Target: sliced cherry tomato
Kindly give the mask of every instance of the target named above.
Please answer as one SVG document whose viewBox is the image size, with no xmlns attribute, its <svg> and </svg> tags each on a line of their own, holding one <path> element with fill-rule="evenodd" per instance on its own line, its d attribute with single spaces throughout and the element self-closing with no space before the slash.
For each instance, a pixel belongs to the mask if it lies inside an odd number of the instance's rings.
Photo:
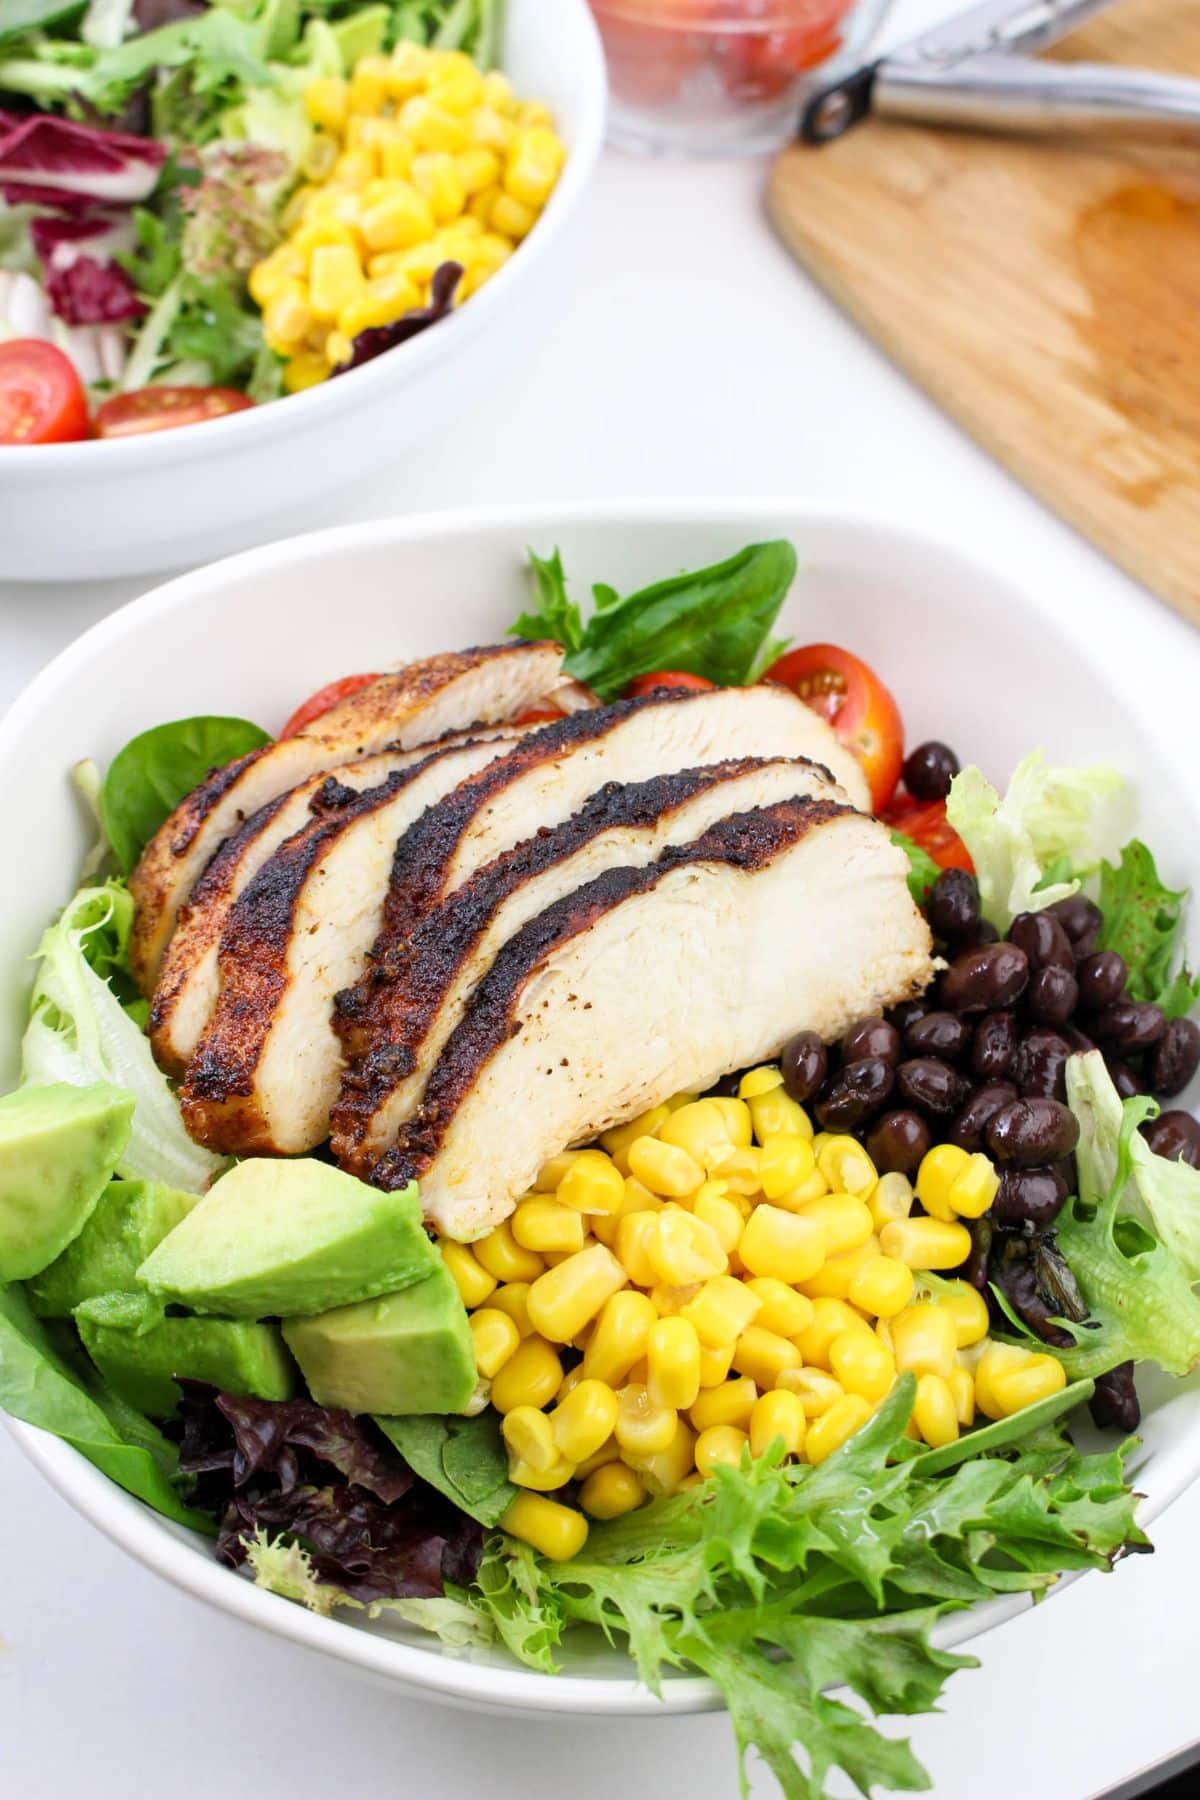
<svg viewBox="0 0 1200 1800">
<path fill-rule="evenodd" d="M 125 437 L 192 424 L 252 408 L 254 404 L 245 394 L 227 387 L 149 386 L 128 394 L 116 395 L 102 403 L 96 414 L 96 433 L 101 438 Z"/>
<path fill-rule="evenodd" d="M 710 690 L 716 685 L 706 678 L 686 671 L 653 671 L 638 676 L 631 681 L 625 690 L 625 697 L 638 697 L 660 689 Z"/>
<path fill-rule="evenodd" d="M 703 64 L 707 51 L 707 39 L 702 29 L 707 9 L 695 0 L 623 0 L 591 0 L 604 46 L 612 92 L 621 100 L 640 105 L 663 105 L 677 100 L 688 77 Z"/>
<path fill-rule="evenodd" d="M 726 91 L 735 98 L 748 101 L 763 101 L 782 97 L 799 75 L 825 61 L 841 46 L 840 20 L 849 8 L 850 0 L 807 0 L 807 4 L 781 7 L 777 0 L 743 0 L 749 25 L 761 18 L 763 28 L 724 34 L 716 42 L 717 62 Z M 771 29 L 771 21 L 788 20 L 786 25 Z"/>
<path fill-rule="evenodd" d="M 905 793 L 896 798 L 883 815 L 887 823 L 920 846 L 941 869 L 955 868 L 974 873 L 974 865 L 965 844 L 947 821 L 945 801 L 919 802 Z"/>
<path fill-rule="evenodd" d="M 0 445 L 11 446 L 85 440 L 89 433 L 88 409 L 85 391 L 72 361 L 55 346 L 41 339 L 13 339 L 0 344 Z"/>
<path fill-rule="evenodd" d="M 360 691 L 378 678 L 377 673 L 365 673 L 343 677 L 328 684 L 314 693 L 293 712 L 279 734 L 281 738 L 287 738 L 297 734 L 336 705 Z"/>
<path fill-rule="evenodd" d="M 903 729 L 900 713 L 890 692 L 868 666 L 852 653 L 831 644 L 812 644 L 788 652 L 767 670 L 763 679 L 788 687 L 832 725 L 839 739 L 857 756 L 868 780 L 874 811 L 881 812 L 894 795 L 903 762 Z"/>
<path fill-rule="evenodd" d="M 552 706 L 533 706 L 515 718 L 512 723 L 516 725 L 522 725 L 556 721 L 561 718 L 567 716 L 560 708 Z"/>
</svg>

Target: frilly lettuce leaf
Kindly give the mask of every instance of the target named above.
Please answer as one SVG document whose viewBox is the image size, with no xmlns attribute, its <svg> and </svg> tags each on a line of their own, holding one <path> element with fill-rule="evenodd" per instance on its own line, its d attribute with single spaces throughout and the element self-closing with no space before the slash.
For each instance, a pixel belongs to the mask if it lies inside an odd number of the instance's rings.
<svg viewBox="0 0 1200 1800">
<path fill-rule="evenodd" d="M 1049 766 L 1039 750 L 1019 763 L 1002 798 L 975 765 L 964 768 L 951 784 L 946 816 L 966 845 L 975 867 L 984 915 L 1003 932 L 1019 912 L 1041 909 L 1078 891 L 1082 876 L 1096 867 L 1115 841 L 1126 783 L 1119 771 L 1104 765 L 1080 768 Z M 1073 876 L 1042 884 L 1047 871 L 1057 864 L 1059 873 L 1069 863 Z"/>
<path fill-rule="evenodd" d="M 330 1616 L 336 1607 L 365 1611 L 371 1621 L 386 1613 L 436 1636 L 447 1650 L 460 1651 L 489 1644 L 495 1637 L 485 1617 L 466 1601 L 447 1596 L 428 1598 L 384 1598 L 365 1605 L 318 1576 L 304 1547 L 281 1536 L 272 1538 L 261 1528 L 244 1540 L 248 1565 L 258 1586 L 302 1604 L 322 1616 Z"/>
<path fill-rule="evenodd" d="M 1200 978 L 1193 977 L 1185 964 L 1176 969 L 1188 889 L 1171 890 L 1160 880 L 1153 856 L 1145 844 L 1135 839 L 1123 846 L 1118 864 L 1103 863 L 1100 875 L 1099 904 L 1104 917 L 1098 947 L 1120 952 L 1128 968 L 1127 988 L 1131 999 L 1158 1003 L 1170 1018 L 1188 1014 L 1200 993 Z"/>
</svg>

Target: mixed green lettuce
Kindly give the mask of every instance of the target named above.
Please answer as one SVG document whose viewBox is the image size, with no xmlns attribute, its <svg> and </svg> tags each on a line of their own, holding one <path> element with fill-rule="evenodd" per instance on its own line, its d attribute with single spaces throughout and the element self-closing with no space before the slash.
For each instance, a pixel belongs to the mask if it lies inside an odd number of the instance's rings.
<svg viewBox="0 0 1200 1800">
<path fill-rule="evenodd" d="M 1101 866 L 1098 902 L 1104 918 L 1098 947 L 1118 951 L 1128 969 L 1127 990 L 1132 1000 L 1156 1002 L 1170 1018 L 1187 1015 L 1200 995 L 1200 975 L 1193 976 L 1182 958 L 1183 913 L 1189 890 L 1171 890 L 1160 880 L 1152 854 L 1144 843 L 1135 839 L 1123 846 L 1118 863 Z"/>
</svg>

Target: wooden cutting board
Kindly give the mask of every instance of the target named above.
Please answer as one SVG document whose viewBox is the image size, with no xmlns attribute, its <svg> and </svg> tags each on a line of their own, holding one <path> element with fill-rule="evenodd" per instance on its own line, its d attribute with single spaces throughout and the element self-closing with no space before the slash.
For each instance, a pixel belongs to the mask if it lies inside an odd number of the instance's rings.
<svg viewBox="0 0 1200 1800">
<path fill-rule="evenodd" d="M 1166 148 L 1084 139 L 1015 139 L 872 121 L 823 149 L 789 148 L 773 166 L 769 210 L 785 243 L 842 307 L 955 418 L 1038 496 L 1192 621 L 1200 624 L 1200 143 Z M 1200 77 L 1200 8 L 1190 0 L 1124 0 L 1057 48 L 1064 58 L 1123 63 Z"/>
</svg>

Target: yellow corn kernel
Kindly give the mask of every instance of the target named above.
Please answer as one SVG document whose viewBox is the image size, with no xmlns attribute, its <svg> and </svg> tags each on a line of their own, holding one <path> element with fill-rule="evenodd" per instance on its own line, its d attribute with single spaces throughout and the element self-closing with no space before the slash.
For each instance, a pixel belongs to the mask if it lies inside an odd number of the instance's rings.
<svg viewBox="0 0 1200 1800">
<path fill-rule="evenodd" d="M 702 1099 L 688 1102 L 670 1113 L 657 1132 L 660 1141 L 683 1150 L 702 1170 L 711 1166 L 718 1156 L 734 1146 L 722 1110 L 713 1101 Z"/>
<path fill-rule="evenodd" d="M 325 336 L 324 355 L 331 368 L 349 362 L 353 353 L 353 341 L 339 330 L 332 330 Z"/>
<path fill-rule="evenodd" d="M 512 1236 L 517 1244 L 530 1251 L 559 1251 L 572 1253 L 582 1249 L 584 1240 L 584 1221 L 579 1212 L 554 1200 L 528 1199 L 519 1204 L 511 1219 Z"/>
<path fill-rule="evenodd" d="M 406 99 L 422 90 L 429 76 L 431 52 L 425 47 L 408 40 L 402 40 L 392 49 L 388 79 L 388 94 L 394 99 Z"/>
<path fill-rule="evenodd" d="M 344 189 L 361 190 L 379 174 L 379 163 L 376 146 L 359 144 L 346 150 L 339 156 L 332 172 L 331 179 Z"/>
<path fill-rule="evenodd" d="M 350 111 L 362 114 L 376 114 L 381 111 L 388 97 L 388 83 L 391 73 L 391 64 L 387 57 L 376 55 L 365 55 L 358 60 L 349 81 L 347 99 Z"/>
<path fill-rule="evenodd" d="M 598 1379 L 614 1387 L 626 1378 L 635 1364 L 645 1356 L 650 1332 L 657 1321 L 655 1308 L 647 1295 L 626 1289 L 612 1296 L 603 1307 L 585 1352 L 582 1366 L 586 1377 Z"/>
<path fill-rule="evenodd" d="M 888 1353 L 894 1355 L 894 1346 L 891 1328 L 891 1318 L 881 1317 L 877 1318 L 873 1328 L 875 1336 L 887 1347 Z"/>
<path fill-rule="evenodd" d="M 559 1402 L 549 1420 L 557 1452 L 576 1466 L 597 1453 L 613 1435 L 618 1413 L 618 1401 L 615 1392 L 605 1383 L 585 1377 L 579 1381 L 567 1396 Z"/>
<path fill-rule="evenodd" d="M 929 1373 L 948 1378 L 957 1364 L 957 1345 L 954 1319 L 949 1312 L 927 1301 L 921 1301 L 907 1308 L 889 1322 L 897 1370 L 901 1372 Z"/>
<path fill-rule="evenodd" d="M 890 1389 L 896 1374 L 896 1364 L 884 1344 L 873 1333 L 849 1331 L 835 1338 L 830 1346 L 829 1355 L 830 1369 L 847 1393 L 859 1395 L 873 1405 L 883 1399 Z"/>
<path fill-rule="evenodd" d="M 563 1377 L 561 1362 L 554 1348 L 539 1336 L 534 1335 L 524 1339 L 493 1380 L 491 1403 L 498 1412 L 505 1414 L 521 1404 L 539 1408 L 546 1406 L 555 1396 Z"/>
<path fill-rule="evenodd" d="M 533 1493 L 521 1493 L 511 1502 L 500 1521 L 503 1530 L 531 1546 L 551 1561 L 567 1561 L 579 1553 L 586 1542 L 588 1530 L 586 1518 L 575 1509 Z"/>
<path fill-rule="evenodd" d="M 714 1426 L 700 1432 L 695 1442 L 694 1455 L 696 1466 L 702 1475 L 707 1476 L 720 1464 L 738 1465 L 750 1440 L 747 1432 L 732 1425 L 724 1424 Z"/>
<path fill-rule="evenodd" d="M 821 1147 L 816 1160 L 832 1191 L 847 1192 L 864 1201 L 873 1190 L 879 1178 L 874 1165 L 864 1149 L 855 1139 L 844 1135 L 829 1135 Z"/>
<path fill-rule="evenodd" d="M 1061 1361 L 1048 1354 L 1025 1354 L 1023 1360 L 1001 1358 L 998 1353 L 1009 1346 L 991 1345 L 976 1369 L 976 1396 L 979 1409 L 992 1419 L 1009 1417 L 1025 1407 L 1061 1391 L 1066 1386 L 1066 1373 Z"/>
<path fill-rule="evenodd" d="M 705 1182 L 693 1200 L 691 1209 L 695 1219 L 711 1229 L 726 1256 L 732 1255 L 739 1243 L 743 1227 L 743 1215 L 736 1201 L 724 1191 L 724 1184 L 718 1181 Z"/>
<path fill-rule="evenodd" d="M 949 1311 L 954 1319 L 958 1349 L 968 1348 L 980 1342 L 987 1335 L 989 1320 L 987 1304 L 980 1292 L 964 1279 L 948 1282 L 933 1296 L 937 1305 Z"/>
<path fill-rule="evenodd" d="M 652 1192 L 664 1197 L 678 1199 L 696 1192 L 704 1181 L 704 1169 L 689 1153 L 678 1146 L 661 1142 L 658 1138 L 645 1136 L 634 1140 L 627 1151 L 630 1174 Z"/>
<path fill-rule="evenodd" d="M 878 1241 L 874 1237 L 855 1248 L 829 1256 L 819 1271 L 802 1285 L 804 1293 L 813 1299 L 826 1296 L 845 1300 L 849 1299 L 851 1282 L 860 1268 L 879 1256 Z"/>
<path fill-rule="evenodd" d="M 526 1282 L 515 1282 L 502 1285 L 491 1294 L 489 1303 L 491 1308 L 499 1310 L 511 1318 L 517 1329 L 519 1337 L 523 1339 L 532 1334 L 533 1328 L 528 1316 L 528 1295 L 530 1284 Z"/>
<path fill-rule="evenodd" d="M 318 131 L 313 134 L 301 158 L 301 171 L 309 181 L 320 182 L 327 179 L 335 166 L 339 153 L 339 146 L 336 138 L 324 132 Z M 296 202 L 297 210 L 295 217 L 285 209 L 281 219 L 285 229 L 293 229 L 313 194 L 313 190 L 298 189 L 289 202 L 289 207 Z"/>
<path fill-rule="evenodd" d="M 345 126 L 348 109 L 348 95 L 346 82 L 337 77 L 320 77 L 306 85 L 304 96 L 304 104 L 309 118 L 314 125 L 339 134 Z"/>
<path fill-rule="evenodd" d="M 549 1469 L 541 1470 L 520 1459 L 509 1459 L 508 1478 L 516 1486 L 541 1493 L 552 1493 L 562 1489 L 575 1475 L 574 1467 L 564 1459 L 557 1460 Z"/>
<path fill-rule="evenodd" d="M 613 1461 L 589 1474 L 579 1490 L 579 1503 L 585 1513 L 594 1519 L 609 1520 L 620 1517 L 636 1509 L 646 1497 L 646 1487 L 638 1473 L 621 1462 Z"/>
<path fill-rule="evenodd" d="M 496 110 L 485 105 L 474 110 L 467 121 L 469 132 L 474 144 L 501 155 L 509 153 L 516 141 L 517 129 L 511 120 L 504 117 Z M 497 197 L 502 191 L 497 180 L 494 192 Z"/>
<path fill-rule="evenodd" d="M 750 1421 L 750 1445 L 752 1456 L 760 1456 L 778 1439 L 782 1439 L 785 1458 L 800 1456 L 804 1446 L 807 1422 L 803 1404 L 798 1396 L 783 1389 L 760 1395 L 752 1410 Z"/>
<path fill-rule="evenodd" d="M 761 1191 L 761 1150 L 755 1146 L 744 1147 L 731 1145 L 714 1155 L 710 1166 L 711 1172 L 724 1182 L 731 1193 L 747 1196 L 758 1195 Z"/>
<path fill-rule="evenodd" d="M 913 1272 L 906 1264 L 893 1257 L 885 1256 L 873 1249 L 853 1271 L 846 1296 L 853 1305 L 878 1318 L 892 1318 L 911 1302 L 915 1286 Z"/>
<path fill-rule="evenodd" d="M 427 90 L 427 95 L 432 106 L 447 113 L 461 117 L 468 114 L 482 101 L 482 78 L 477 70 L 472 67 L 453 71 L 431 82 Z"/>
<path fill-rule="evenodd" d="M 810 1324 L 797 1335 L 796 1341 L 806 1364 L 828 1369 L 830 1347 L 836 1338 L 847 1332 L 857 1331 L 864 1335 L 871 1335 L 869 1325 L 844 1301 L 829 1297 L 820 1297 L 813 1301 L 813 1316 Z"/>
<path fill-rule="evenodd" d="M 584 1480 L 597 1469 L 621 1460 L 621 1450 L 615 1438 L 610 1436 L 600 1448 L 589 1457 L 581 1461 L 577 1466 L 576 1474 L 579 1480 Z"/>
<path fill-rule="evenodd" d="M 472 1248 L 478 1262 L 501 1283 L 524 1281 L 534 1283 L 543 1272 L 545 1265 L 539 1255 L 518 1243 L 513 1234 L 511 1223 L 505 1220 L 484 1237 L 475 1242 Z"/>
<path fill-rule="evenodd" d="M 248 284 L 251 295 L 260 306 L 265 306 L 274 294 L 282 290 L 291 280 L 306 275 L 307 263 L 304 254 L 291 243 L 284 243 L 254 266 L 249 275 Z"/>
<path fill-rule="evenodd" d="M 419 150 L 425 152 L 457 153 L 468 148 L 471 140 L 463 120 L 442 108 L 431 105 L 427 97 L 418 95 L 404 102 L 399 115 L 399 122 L 404 131 L 408 133 Z"/>
<path fill-rule="evenodd" d="M 566 1373 L 555 1394 L 554 1401 L 556 1406 L 561 1404 L 579 1385 L 584 1378 L 581 1367 L 577 1366 Z"/>
<path fill-rule="evenodd" d="M 345 223 L 332 217 L 323 216 L 314 222 L 307 224 L 291 236 L 290 245 L 301 257 L 305 268 L 311 274 L 312 257 L 319 248 L 334 246 L 345 247 L 357 259 L 356 245 L 354 231 Z"/>
<path fill-rule="evenodd" d="M 926 1373 L 918 1377 L 912 1417 L 921 1436 L 928 1445 L 935 1448 L 954 1442 L 959 1436 L 959 1422 L 954 1394 L 948 1380 L 936 1374 Z"/>
<path fill-rule="evenodd" d="M 639 1473 L 648 1491 L 655 1496 L 667 1496 L 677 1492 L 694 1468 L 694 1448 L 697 1436 L 685 1420 L 679 1418 L 671 1442 L 663 1449 L 652 1452 L 630 1450 L 624 1451 L 624 1461 Z"/>
<path fill-rule="evenodd" d="M 751 1275 L 772 1276 L 789 1285 L 803 1281 L 815 1273 L 825 1259 L 827 1236 L 824 1221 L 786 1211 L 767 1202 L 756 1207 L 744 1229 L 739 1246 L 739 1256 Z"/>
<path fill-rule="evenodd" d="M 750 1103 L 761 1097 L 781 1088 L 783 1084 L 782 1071 L 778 1064 L 762 1064 L 746 1071 L 739 1081 L 738 1094 L 743 1101 Z"/>
<path fill-rule="evenodd" d="M 644 1240 L 647 1257 L 659 1280 L 675 1285 L 702 1282 L 725 1273 L 728 1267 L 728 1257 L 712 1227 L 677 1205 L 669 1205 L 652 1217 L 652 1224 Z"/>
<path fill-rule="evenodd" d="M 469 1322 L 476 1366 L 480 1375 L 487 1379 L 493 1378 L 518 1347 L 521 1339 L 517 1325 L 509 1314 L 495 1307 L 486 1307 L 472 1312 Z"/>
<path fill-rule="evenodd" d="M 578 1151 L 565 1151 L 551 1158 L 543 1165 L 534 1182 L 534 1190 L 540 1193 L 554 1193 L 572 1164 L 583 1153 Z"/>
<path fill-rule="evenodd" d="M 497 1278 L 479 1263 L 470 1247 L 450 1240 L 443 1240 L 439 1246 L 443 1260 L 453 1279 L 464 1304 L 469 1311 L 481 1306 L 497 1286 Z"/>
<path fill-rule="evenodd" d="M 511 1461 L 522 1462 L 540 1473 L 551 1470 L 560 1459 L 560 1453 L 550 1421 L 544 1412 L 531 1405 L 517 1405 L 502 1418 L 502 1433 Z"/>
<path fill-rule="evenodd" d="M 293 357 L 285 363 L 281 381 L 287 393 L 297 393 L 326 379 L 329 371 L 324 356 L 307 353 L 302 353 Z"/>
<path fill-rule="evenodd" d="M 743 1428 L 748 1427 L 754 1404 L 758 1397 L 757 1385 L 750 1377 L 729 1380 L 716 1387 L 702 1390 L 690 1410 L 689 1417 L 696 1430 L 700 1432 L 722 1425 L 733 1425 Z"/>
<path fill-rule="evenodd" d="M 766 1137 L 762 1145 L 759 1161 L 759 1174 L 762 1192 L 769 1201 L 777 1200 L 789 1194 L 812 1175 L 816 1162 L 809 1141 L 795 1133 L 782 1133 Z"/>
<path fill-rule="evenodd" d="M 694 1299 L 681 1309 L 681 1316 L 693 1325 L 702 1345 L 714 1349 L 733 1345 L 755 1318 L 763 1303 L 746 1285 L 729 1276 L 721 1275 L 706 1281 Z"/>
<path fill-rule="evenodd" d="M 753 1277 L 744 1286 L 762 1303 L 755 1322 L 760 1326 L 783 1337 L 794 1338 L 811 1323 L 813 1316 L 813 1302 L 783 1282 L 771 1277 Z"/>
<path fill-rule="evenodd" d="M 642 1136 L 655 1136 L 662 1125 L 670 1116 L 669 1108 L 664 1105 L 658 1105 L 647 1110 L 625 1124 L 611 1129 L 601 1135 L 600 1141 L 604 1149 L 611 1155 L 623 1174 L 628 1174 L 628 1151 L 633 1142 Z M 504 245 L 506 253 L 511 254 L 510 246 Z M 497 243 L 503 244 L 503 240 L 496 239 Z"/>
<path fill-rule="evenodd" d="M 544 206 L 558 179 L 561 162 L 544 154 L 542 149 L 532 143 L 533 133 L 519 134 L 510 155 L 503 179 L 504 192 L 536 213 Z"/>
<path fill-rule="evenodd" d="M 813 1137 L 812 1123 L 803 1107 L 787 1093 L 782 1085 L 778 1084 L 757 1094 L 746 1095 L 752 1117 L 754 1132 L 760 1144 L 765 1144 L 769 1138 L 783 1136 L 801 1138 L 811 1146 Z"/>
<path fill-rule="evenodd" d="M 953 1269 L 961 1265 L 971 1252 L 970 1232 L 960 1223 L 948 1223 L 933 1218 L 911 1217 L 886 1224 L 880 1232 L 880 1247 L 885 1255 L 894 1256 L 915 1270 L 932 1271 Z"/>
<path fill-rule="evenodd" d="M 648 1248 L 650 1239 L 657 1229 L 657 1213 L 639 1211 L 623 1216 L 618 1223 L 615 1250 L 632 1283 L 640 1287 L 651 1288 L 659 1281 L 658 1271 L 649 1258 Z"/>
<path fill-rule="evenodd" d="M 975 1414 L 975 1382 L 971 1372 L 960 1364 L 953 1370 L 948 1378 L 948 1384 L 954 1400 L 956 1415 L 960 1426 L 969 1426 L 973 1423 Z"/>
<path fill-rule="evenodd" d="M 359 218 L 358 227 L 369 250 L 379 252 L 406 249 L 430 239 L 435 229 L 435 219 L 428 199 L 406 182 L 395 182 L 387 198 L 381 199 L 366 207 Z"/>
<path fill-rule="evenodd" d="M 693 1404 L 700 1390 L 701 1345 L 694 1326 L 685 1318 L 674 1316 L 659 1319 L 649 1333 L 646 1352 L 648 1376 L 647 1387 L 652 1402 L 656 1405 L 683 1411 Z"/>
<path fill-rule="evenodd" d="M 819 1226 L 824 1236 L 826 1255 L 834 1255 L 857 1248 L 872 1239 L 874 1228 L 869 1209 L 863 1201 L 844 1191 L 836 1191 L 807 1203 L 801 1216 Z"/>
<path fill-rule="evenodd" d="M 414 157 L 411 174 L 413 185 L 426 197 L 437 224 L 444 225 L 460 217 L 465 209 L 467 197 L 452 156 L 446 151 L 426 151 Z"/>
<path fill-rule="evenodd" d="M 945 1222 L 952 1222 L 956 1214 L 950 1203 L 950 1192 L 954 1182 L 968 1167 L 970 1160 L 968 1152 L 957 1145 L 947 1143 L 935 1146 L 926 1153 L 917 1172 L 916 1194 L 926 1212 L 932 1217 Z"/>
<path fill-rule="evenodd" d="M 516 114 L 518 126 L 525 128 L 543 127 L 552 130 L 554 123 L 553 115 L 548 107 L 541 101 L 528 100 L 518 104 Z"/>
<path fill-rule="evenodd" d="M 732 1362 L 732 1357 L 735 1344 L 731 1342 L 716 1348 L 702 1344 L 700 1352 L 700 1388 L 711 1388 L 724 1381 L 728 1375 Z"/>
<path fill-rule="evenodd" d="M 527 1303 L 530 1318 L 536 1330 L 550 1341 L 569 1343 L 599 1312 L 609 1298 L 627 1283 L 627 1273 L 618 1258 L 604 1245 L 594 1244 L 568 1257 L 532 1282 Z"/>
<path fill-rule="evenodd" d="M 305 338 L 315 321 L 303 284 L 297 280 L 291 280 L 271 297 L 263 308 L 263 327 L 268 337 L 287 348 L 297 345 Z"/>
<path fill-rule="evenodd" d="M 750 1148 L 753 1143 L 753 1125 L 750 1110 L 744 1100 L 727 1095 L 708 1095 L 704 1103 L 720 1112 L 725 1125 L 727 1138 L 736 1148 Z"/>
<path fill-rule="evenodd" d="M 532 210 L 508 194 L 502 192 L 493 204 L 488 222 L 493 230 L 516 242 L 523 241 L 536 222 L 536 215 Z"/>
<path fill-rule="evenodd" d="M 664 1450 L 669 1446 L 675 1433 L 677 1418 L 676 1409 L 656 1403 L 644 1383 L 632 1382 L 619 1389 L 617 1396 L 619 1404 L 614 1430 L 617 1441 L 625 1452 L 651 1453 Z"/>
<path fill-rule="evenodd" d="M 765 1391 L 774 1388 L 783 1372 L 788 1369 L 801 1367 L 802 1354 L 793 1342 L 757 1324 L 748 1327 L 737 1340 L 731 1361 L 733 1367 L 739 1374 L 751 1377 L 760 1389 Z"/>
<path fill-rule="evenodd" d="M 779 1379 L 779 1390 L 793 1394 L 799 1399 L 806 1417 L 810 1419 L 821 1416 L 845 1393 L 841 1384 L 832 1374 L 819 1368 L 804 1367 L 785 1371 Z"/>
<path fill-rule="evenodd" d="M 680 1285 L 662 1282 L 652 1287 L 649 1296 L 660 1318 L 678 1315 L 682 1310 L 699 1292 L 702 1284 L 697 1282 Z"/>
<path fill-rule="evenodd" d="M 402 132 L 394 131 L 381 139 L 378 149 L 381 176 L 391 183 L 407 182 L 411 174 L 414 151 L 411 141 Z"/>
<path fill-rule="evenodd" d="M 821 1463 L 866 1424 L 873 1410 L 871 1404 L 859 1394 L 846 1394 L 810 1423 L 806 1434 L 805 1451 L 807 1460 L 814 1465 Z"/>
<path fill-rule="evenodd" d="M 585 1214 L 614 1214 L 622 1211 L 625 1198 L 625 1181 L 610 1157 L 600 1150 L 589 1149 L 575 1154 L 570 1166 L 564 1173 L 557 1189 L 557 1199 L 563 1205 Z"/>
<path fill-rule="evenodd" d="M 491 70 L 483 76 L 482 91 L 484 103 L 504 115 L 515 115 L 518 108 L 518 102 L 510 80 L 500 70 Z"/>
<path fill-rule="evenodd" d="M 908 1219 L 915 1197 L 911 1184 L 906 1176 L 896 1170 L 882 1176 L 869 1197 L 868 1204 L 876 1231 L 881 1231 L 887 1224 Z"/>
<path fill-rule="evenodd" d="M 347 244 L 324 244 L 313 248 L 310 265 L 310 303 L 317 320 L 334 321 L 345 308 L 361 297 L 365 283 L 362 267 L 356 251 Z"/>
<path fill-rule="evenodd" d="M 971 1219 L 980 1217 L 989 1210 L 998 1192 L 999 1176 L 989 1158 L 981 1153 L 975 1153 L 969 1159 L 967 1165 L 950 1185 L 949 1203 L 954 1216 Z"/>
</svg>

